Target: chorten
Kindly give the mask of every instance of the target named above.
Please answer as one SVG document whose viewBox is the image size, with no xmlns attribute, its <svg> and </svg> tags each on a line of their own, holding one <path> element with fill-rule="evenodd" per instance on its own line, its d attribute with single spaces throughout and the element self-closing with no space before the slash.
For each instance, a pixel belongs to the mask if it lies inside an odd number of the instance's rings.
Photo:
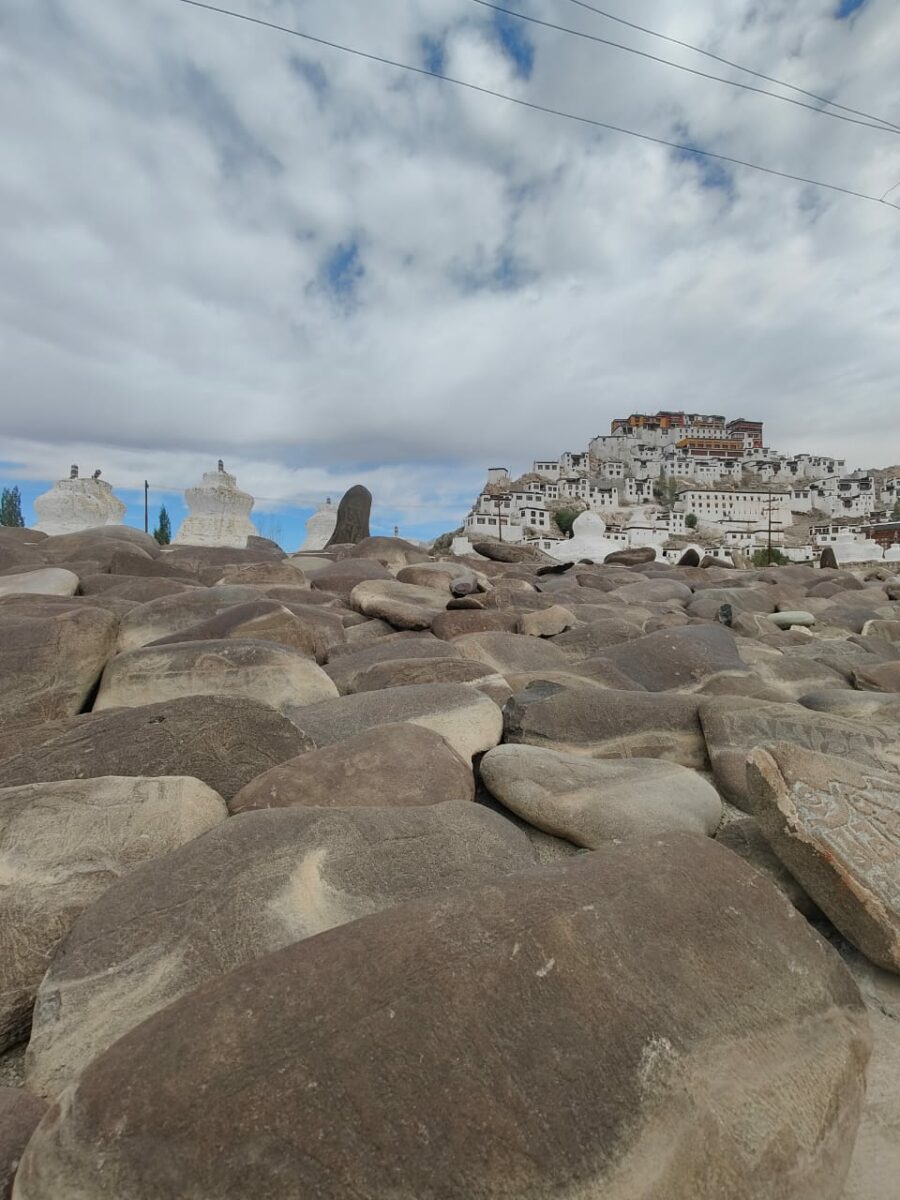
<svg viewBox="0 0 900 1200">
<path fill-rule="evenodd" d="M 249 536 L 258 536 L 258 532 L 249 517 L 254 503 L 253 497 L 237 488 L 236 477 L 226 472 L 220 458 L 217 470 L 205 473 L 199 486 L 185 490 L 185 498 L 190 512 L 182 524 L 173 543 L 177 545 L 188 545 L 245 548 Z"/>
<path fill-rule="evenodd" d="M 127 506 L 113 494 L 111 485 L 101 479 L 99 469 L 89 478 L 80 478 L 78 465 L 72 465 L 69 479 L 59 480 L 51 490 L 36 498 L 34 508 L 39 519 L 34 528 L 50 536 L 72 533 L 107 525 L 122 525 Z"/>
<path fill-rule="evenodd" d="M 300 549 L 302 551 L 317 551 L 325 548 L 336 528 L 338 507 L 329 497 L 324 504 L 319 504 L 315 512 L 311 515 L 306 524 L 306 537 Z"/>
</svg>

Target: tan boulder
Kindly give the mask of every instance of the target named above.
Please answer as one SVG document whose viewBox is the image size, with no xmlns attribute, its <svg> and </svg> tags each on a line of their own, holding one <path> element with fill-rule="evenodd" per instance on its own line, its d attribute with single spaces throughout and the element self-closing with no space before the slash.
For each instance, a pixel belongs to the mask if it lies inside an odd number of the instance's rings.
<svg viewBox="0 0 900 1200">
<path fill-rule="evenodd" d="M 29 594 L 46 595 L 73 596 L 79 589 L 79 579 L 77 575 L 66 569 L 54 567 L 48 567 L 0 577 L 0 596 Z"/>
<path fill-rule="evenodd" d="M 382 619 L 398 629 L 428 629 L 434 617 L 446 610 L 447 598 L 431 587 L 418 587 L 393 580 L 371 580 L 358 584 L 350 594 L 349 603 L 352 608 L 366 616 Z"/>
<path fill-rule="evenodd" d="M 554 605 L 549 608 L 525 613 L 519 616 L 517 633 L 535 637 L 552 637 L 563 633 L 574 626 L 575 618 L 571 611 L 561 605 Z"/>
</svg>

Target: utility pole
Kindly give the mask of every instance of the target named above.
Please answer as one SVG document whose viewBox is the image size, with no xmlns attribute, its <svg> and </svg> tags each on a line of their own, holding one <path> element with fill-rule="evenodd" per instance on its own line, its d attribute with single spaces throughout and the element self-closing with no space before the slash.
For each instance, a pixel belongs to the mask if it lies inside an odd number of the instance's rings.
<svg viewBox="0 0 900 1200">
<path fill-rule="evenodd" d="M 144 485 L 144 529 L 145 533 L 149 533 L 149 510 L 148 505 L 149 483 L 145 478 Z"/>
<path fill-rule="evenodd" d="M 772 560 L 772 507 L 773 495 L 770 487 L 768 498 L 768 520 L 767 543 L 767 566 L 771 566 Z"/>
<path fill-rule="evenodd" d="M 499 496 L 496 501 L 497 506 L 498 526 L 498 540 L 502 542 L 502 525 L 501 500 Z"/>
</svg>

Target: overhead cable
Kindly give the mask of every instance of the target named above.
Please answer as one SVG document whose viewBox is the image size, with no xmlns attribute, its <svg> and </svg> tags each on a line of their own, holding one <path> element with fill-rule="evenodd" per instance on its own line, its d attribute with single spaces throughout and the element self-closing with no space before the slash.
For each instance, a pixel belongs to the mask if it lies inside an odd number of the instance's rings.
<svg viewBox="0 0 900 1200">
<path fill-rule="evenodd" d="M 691 146 L 593 118 L 557 109 L 466 81 L 423 67 L 413 65 L 364 51 L 253 16 L 207 3 L 202 0 L 176 0 L 180 3 L 277 31 L 335 50 L 410 73 L 431 78 L 528 109 L 635 138 L 691 155 L 696 155 L 757 171 L 772 176 L 845 195 L 900 210 L 900 206 L 882 198 L 847 187 L 790 173 L 720 153 Z"/>
</svg>

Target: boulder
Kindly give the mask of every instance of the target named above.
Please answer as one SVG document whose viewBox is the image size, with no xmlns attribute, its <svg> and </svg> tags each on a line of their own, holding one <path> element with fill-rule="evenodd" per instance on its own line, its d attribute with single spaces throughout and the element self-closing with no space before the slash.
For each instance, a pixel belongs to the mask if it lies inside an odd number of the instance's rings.
<svg viewBox="0 0 900 1200">
<path fill-rule="evenodd" d="M 71 571 L 61 568 L 48 567 L 40 569 L 0 577 L 0 596 L 29 594 L 67 596 L 74 595 L 79 587 L 79 577 Z"/>
<path fill-rule="evenodd" d="M 802 610 L 786 610 L 769 614 L 765 619 L 781 629 L 789 629 L 793 627 L 810 627 L 816 625 L 816 616 L 810 612 Z"/>
<path fill-rule="evenodd" d="M 700 702 L 700 718 L 716 785 L 723 797 L 743 811 L 752 813 L 746 770 L 748 756 L 756 747 L 772 743 L 789 742 L 804 749 L 827 753 L 872 768 L 892 770 L 891 739 L 882 731 L 870 729 L 861 723 L 812 711 L 796 704 L 767 703 L 743 698 L 718 697 Z"/>
<path fill-rule="evenodd" d="M 693 690 L 710 676 L 723 672 L 745 672 L 746 668 L 738 653 L 734 635 L 723 626 L 716 624 L 662 630 L 606 648 L 601 656 L 629 678 L 649 691 Z"/>
<path fill-rule="evenodd" d="M 558 635 L 573 627 L 575 623 L 575 618 L 571 611 L 560 605 L 553 605 L 552 607 L 523 614 L 519 619 L 518 626 L 518 632 L 528 636 L 546 638 Z"/>
<path fill-rule="evenodd" d="M 853 680 L 856 687 L 862 691 L 870 691 L 886 693 L 900 693 L 900 661 L 896 661 L 863 668 L 858 668 L 853 671 Z"/>
<path fill-rule="evenodd" d="M 694 547 L 688 547 L 680 557 L 676 565 L 683 568 L 699 568 L 701 561 L 701 555 Z"/>
<path fill-rule="evenodd" d="M 798 911 L 808 919 L 821 918 L 821 912 L 773 851 L 754 818 L 727 804 L 726 815 L 715 835 L 717 843 L 726 847 L 736 854 L 781 890 Z"/>
<path fill-rule="evenodd" d="M 429 554 L 419 546 L 397 537 L 370 536 L 355 544 L 347 556 L 352 559 L 359 558 L 378 562 L 386 568 L 397 570 L 410 565 L 429 562 Z"/>
<path fill-rule="evenodd" d="M 421 587 L 429 587 L 449 596 L 464 596 L 490 589 L 490 583 L 486 577 L 467 566 L 450 561 L 424 562 L 416 565 L 405 566 L 397 571 L 397 581 Z"/>
<path fill-rule="evenodd" d="M 26 1082 L 34 1092 L 54 1097 L 98 1054 L 156 1011 L 240 965 L 359 917 L 446 889 L 468 887 L 532 867 L 535 855 L 525 835 L 497 814 L 473 803 L 447 802 L 422 808 L 282 809 L 247 813 L 119 883 L 79 919 L 39 990 L 26 1065 Z"/>
<path fill-rule="evenodd" d="M 339 503 L 335 528 L 324 549 L 339 545 L 356 544 L 369 537 L 369 520 L 372 502 L 372 495 L 363 485 L 355 485 L 344 494 Z"/>
<path fill-rule="evenodd" d="M 278 710 L 315 703 L 338 696 L 338 689 L 322 669 L 309 659 L 280 645 L 258 641 L 221 639 L 160 646 L 151 645 L 117 655 L 109 662 L 102 676 L 93 711 L 153 704 L 189 696 L 216 696 L 252 700 Z"/>
<path fill-rule="evenodd" d="M 374 644 L 357 648 L 347 647 L 347 651 L 330 659 L 324 669 L 334 682 L 341 696 L 358 691 L 358 683 L 372 667 L 397 661 L 410 662 L 414 661 L 443 660 L 450 658 L 463 660 L 459 650 L 445 642 L 426 634 L 421 637 L 405 637 L 394 639 L 378 639 Z"/>
<path fill-rule="evenodd" d="M 808 692 L 799 698 L 799 703 L 805 708 L 835 716 L 844 717 L 879 724 L 900 724 L 900 696 L 887 693 L 860 692 L 843 689 L 826 689 Z"/>
<path fill-rule="evenodd" d="M 477 554 L 494 562 L 516 564 L 556 565 L 553 559 L 542 551 L 529 545 L 486 540 L 473 543 L 473 548 Z"/>
<path fill-rule="evenodd" d="M 228 807 L 235 813 L 255 809 L 297 806 L 328 808 L 378 807 L 428 805 L 451 801 L 471 801 L 474 797 L 474 780 L 470 763 L 464 762 L 442 737 L 430 729 L 414 724 L 381 725 L 333 745 L 299 755 L 251 780 L 233 798 Z"/>
<path fill-rule="evenodd" d="M 175 579 L 155 578 L 102 574 L 81 575 L 80 588 L 82 594 L 93 598 L 100 597 L 106 598 L 113 597 L 144 604 L 165 596 L 199 590 L 201 585 Z"/>
<path fill-rule="evenodd" d="M 604 759 L 625 757 L 662 758 L 689 767 L 702 769 L 708 766 L 705 743 L 698 716 L 699 700 L 690 696 L 622 691 L 603 688 L 565 688 L 535 684 L 514 696 L 504 707 L 505 741 L 512 743 L 527 744 Z"/>
<path fill-rule="evenodd" d="M 533 871 L 410 901 L 287 946 L 198 988 L 148 1019 L 94 1060 L 43 1122 L 24 1153 L 16 1200 L 214 1197 L 218 1200 L 295 1196 L 440 1197 L 444 1200 L 497 1200 L 507 1197 L 600 1196 L 608 1200 L 655 1196 L 838 1200 L 859 1121 L 871 1037 L 859 991 L 838 957 L 758 875 L 709 839 L 683 836 L 624 844 Z"/>
<path fill-rule="evenodd" d="M 194 696 L 150 705 L 94 714 L 49 740 L 0 762 L 0 787 L 113 775 L 154 776 L 187 775 L 202 780 L 227 800 L 258 775 L 312 747 L 312 743 L 288 719 L 271 708 L 249 700 L 221 697 Z M 465 689 L 467 698 L 478 694 Z"/>
<path fill-rule="evenodd" d="M 358 584 L 350 594 L 349 603 L 354 610 L 368 617 L 385 620 L 395 628 L 416 630 L 429 628 L 434 617 L 445 611 L 448 598 L 432 588 L 417 587 L 392 580 L 371 580 Z"/>
<path fill-rule="evenodd" d="M 431 632 L 438 638 L 449 641 L 465 634 L 496 631 L 509 632 L 518 632 L 520 616 L 514 611 L 476 611 L 454 610 L 441 613 L 434 618 L 431 624 Z"/>
<path fill-rule="evenodd" d="M 570 659 L 581 660 L 590 657 L 603 655 L 607 648 L 642 636 L 643 631 L 640 625 L 623 615 L 593 619 L 555 638 L 554 645 L 565 652 Z"/>
<path fill-rule="evenodd" d="M 504 745 L 487 752 L 480 764 L 481 779 L 490 792 L 509 809 L 538 828 L 592 850 L 607 842 L 634 837 L 652 837 L 678 831 L 711 836 L 722 818 L 722 803 L 714 788 L 696 772 L 676 764 L 654 759 L 631 758 L 601 761 L 526 745 Z"/>
<path fill-rule="evenodd" d="M 34 784 L 0 790 L 0 838 L 3 888 L 0 894 L 0 1049 L 16 1044 L 27 1034 L 35 991 L 56 949 L 78 915 L 122 875 L 156 855 L 164 854 L 224 820 L 228 813 L 220 796 L 195 778 L 110 778 Z"/>
<path fill-rule="evenodd" d="M 887 970 L 900 973 L 900 780 L 896 772 L 888 773 L 782 742 L 754 750 L 748 758 L 747 775 L 753 815 L 773 850 L 812 899 L 846 938 L 873 962 Z"/>
<path fill-rule="evenodd" d="M 826 546 L 821 553 L 819 561 L 819 565 L 821 569 L 839 569 L 839 564 L 834 550 L 831 546 Z"/>
<path fill-rule="evenodd" d="M 636 547 L 612 552 L 604 556 L 604 564 L 615 564 L 630 567 L 656 561 L 656 550 L 652 547 Z"/>
<path fill-rule="evenodd" d="M 374 665 L 357 678 L 355 689 L 357 693 L 377 691 L 402 686 L 439 683 L 466 683 L 482 691 L 501 706 L 512 694 L 510 686 L 503 677 L 484 664 L 460 658 L 447 657 L 409 660 L 398 659 Z"/>
<path fill-rule="evenodd" d="M 691 588 L 682 582 L 667 578 L 639 580 L 617 588 L 611 595 L 628 603 L 647 604 L 684 604 L 690 601 L 693 595 Z"/>
<path fill-rule="evenodd" d="M 349 558 L 335 562 L 311 576 L 311 588 L 348 599 L 354 588 L 360 583 L 372 580 L 390 580 L 394 578 L 389 571 L 378 562 L 355 558 Z"/>
<path fill-rule="evenodd" d="M 23 1152 L 32 1134 L 47 1110 L 46 1102 L 20 1088 L 0 1086 L 0 1200 L 11 1200 L 13 1181 Z"/>
<path fill-rule="evenodd" d="M 316 747 L 334 744 L 376 727 L 402 722 L 423 726 L 440 734 L 465 761 L 497 744 L 502 734 L 503 720 L 500 708 L 489 698 L 467 684 L 427 684 L 392 688 L 382 693 L 372 692 L 346 696 L 296 710 L 293 717 L 297 725 Z"/>
<path fill-rule="evenodd" d="M 462 635 L 454 639 L 452 645 L 466 658 L 480 663 L 505 676 L 518 673 L 539 670 L 566 670 L 570 665 L 570 659 L 552 643 L 536 638 L 514 633 L 498 632 L 485 632 Z"/>
<path fill-rule="evenodd" d="M 89 607 L 75 599 L 50 596 L 9 597 L 0 607 L 0 720 L 21 719 L 50 721 L 79 714 L 86 705 L 107 661 L 114 651 L 119 621 L 114 615 L 96 607 Z"/>
<path fill-rule="evenodd" d="M 154 640 L 150 646 L 170 646 L 185 642 L 205 641 L 225 638 L 250 639 L 277 644 L 323 663 L 334 648 L 345 641 L 346 634 L 339 614 L 303 606 L 289 607 L 278 599 L 261 598 L 227 608 L 218 615 L 175 633 Z"/>
<path fill-rule="evenodd" d="M 122 622 L 118 642 L 118 651 L 131 650 L 195 627 L 223 613 L 231 607 L 259 600 L 256 588 L 245 585 L 229 585 L 221 587 L 201 588 L 187 592 L 164 596 L 133 609 Z"/>
<path fill-rule="evenodd" d="M 225 567 L 221 577 L 217 580 L 217 585 L 240 584 L 254 585 L 267 584 L 294 586 L 304 586 L 303 562 L 293 558 L 284 559 L 267 559 L 262 561 L 249 563 L 232 563 Z"/>
</svg>

